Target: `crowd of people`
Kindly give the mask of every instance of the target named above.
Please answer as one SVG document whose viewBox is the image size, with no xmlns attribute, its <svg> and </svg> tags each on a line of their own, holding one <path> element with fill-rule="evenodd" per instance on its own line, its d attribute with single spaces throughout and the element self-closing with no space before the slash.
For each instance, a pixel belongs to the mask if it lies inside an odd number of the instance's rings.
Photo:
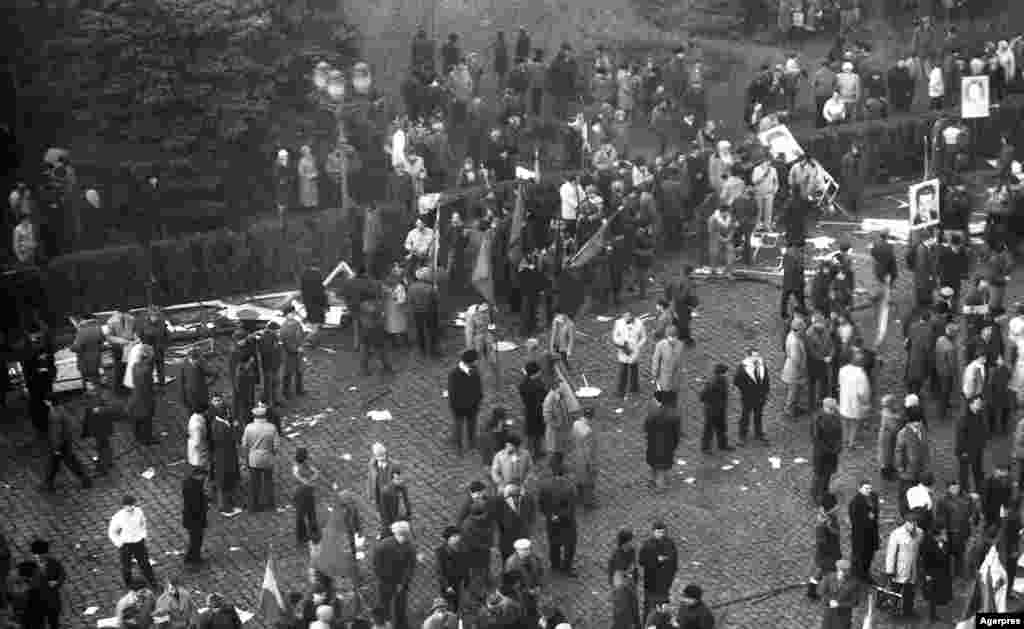
<svg viewBox="0 0 1024 629">
<path fill-rule="evenodd" d="M 569 46 L 547 67 L 523 30 L 511 61 L 502 35 L 493 58 L 505 106 L 496 128 L 478 121 L 480 64 L 462 55 L 454 35 L 442 49 L 439 74 L 433 43 L 422 33 L 415 40 L 406 118 L 397 119 L 388 143 L 398 197 L 407 202 L 411 228 L 400 260 L 384 259 L 376 207 L 366 209 L 362 266 L 338 287 L 351 311 L 363 374 L 376 359 L 386 375 L 395 368 L 390 354 L 414 338 L 424 356 L 440 357 L 443 302 L 470 286 L 482 296 L 466 313 L 458 363 L 449 371 L 447 391 L 453 449 L 478 450 L 488 474 L 468 485 L 465 501 L 437 540 L 437 596 L 423 627 L 455 627 L 459 612 L 475 611 L 482 627 L 567 629 L 569 618 L 543 604 L 554 580 L 574 578 L 579 510 L 595 508 L 603 437 L 565 376 L 573 372 L 576 319 L 596 307 L 616 307 L 608 351 L 618 363 L 617 397 L 653 396 L 644 427 L 652 490 L 665 490 L 682 436 L 684 372 L 698 292 L 689 267 L 668 275 L 650 327 L 623 299 L 627 290 L 645 298 L 657 252 L 696 231 L 713 275 L 732 276 L 735 257 L 751 262 L 750 235 L 759 228 L 785 231 L 780 316 L 786 322 L 783 363 L 774 372 L 754 346 L 738 366 L 716 365 L 701 387 L 703 454 L 732 451 L 728 423 L 731 397 L 741 404 L 736 446 L 756 448 L 770 440 L 764 413 L 773 378 L 785 387 L 782 418 L 795 423 L 808 413 L 813 446 L 810 500 L 819 511 L 809 596 L 822 598 L 826 626 L 849 626 L 866 582 L 899 588 L 902 614 L 913 614 L 915 588 L 923 584 L 931 615 L 950 601 L 954 576 L 972 573 L 990 546 L 997 546 L 1012 581 L 1017 559 L 1021 501 L 1005 461 L 984 464 L 987 445 L 1013 427 L 1017 475 L 1024 464 L 1024 425 L 1011 422 L 1024 397 L 1024 307 L 1004 308 L 1005 285 L 1013 263 L 1012 229 L 992 230 L 980 261 L 970 259 L 967 228 L 970 206 L 954 150 L 942 169 L 943 203 L 938 225 L 916 228 L 904 262 L 914 281 L 913 310 L 905 317 L 906 395 L 878 390 L 879 351 L 887 335 L 890 295 L 901 264 L 886 232 L 872 244 L 876 338 L 868 340 L 851 314 L 856 285 L 850 242 L 820 262 L 808 288 L 804 278 L 808 224 L 822 207 L 823 168 L 810 154 L 792 163 L 766 151 L 752 134 L 733 147 L 708 118 L 701 61 L 691 48 L 680 48 L 668 65 L 612 63 L 610 51 L 598 50 L 588 89 Z M 220 384 L 202 349 L 193 349 L 177 372 L 189 470 L 182 486 L 182 525 L 188 536 L 187 567 L 201 567 L 210 501 L 226 517 L 274 509 L 279 502 L 275 473 L 284 463 L 292 474 L 296 542 L 311 553 L 309 586 L 288 596 L 280 627 L 408 629 L 408 591 L 418 565 L 410 496 L 403 474 L 383 443 L 372 446 L 364 497 L 380 522 L 371 532 L 361 498 L 323 478 L 309 452 L 300 447 L 283 463 L 281 417 L 290 397 L 303 394 L 303 353 L 316 342 L 329 303 L 319 268 L 309 267 L 300 281 L 304 316 L 288 308 L 282 324 L 239 325 Z M 153 428 L 169 341 L 166 317 L 154 308 L 140 317 L 120 310 L 104 321 L 82 314 L 72 347 L 88 391 L 84 416 L 53 400 L 55 332 L 39 318 L 27 327 L 31 350 L 22 364 L 32 422 L 51 452 L 43 489 L 52 492 L 63 465 L 87 488 L 113 466 L 110 443 L 116 419 L 128 415 L 141 446 L 158 444 Z M 712 628 L 715 621 L 696 583 L 672 601 L 679 556 L 666 522 L 654 522 L 642 543 L 628 527 L 619 533 L 607 568 L 615 629 L 647 627 Z M 116 606 L 120 626 L 145 628 L 166 617 L 173 627 L 238 627 L 235 609 L 221 594 L 211 594 L 201 615 L 178 576 L 169 577 L 163 595 L 148 556 L 145 506 L 128 494 L 109 523 L 109 540 L 118 550 L 126 593 Z M 832 481 L 843 453 L 863 446 L 862 427 L 877 410 L 882 417 L 876 446 L 881 482 L 898 497 L 904 522 L 890 533 L 880 577 L 870 571 L 882 541 L 875 484 L 864 480 L 850 504 L 851 554 L 842 558 L 838 499 Z M 4 587 L 24 627 L 58 627 L 64 571 L 41 538 Z M 571 162 L 584 166 L 553 185 L 522 181 L 502 188 L 536 158 L 521 142 L 524 121 L 547 114 L 566 123 L 585 91 L 597 106 L 565 134 Z M 498 407 L 478 426 L 489 391 L 501 389 L 500 331 L 512 327 L 507 313 L 518 314 L 526 348 L 520 383 L 521 413 Z M 803 74 L 785 64 L 779 77 L 770 69 L 752 85 L 751 113 L 778 122 Z M 279 155 L 279 203 L 317 205 L 317 165 L 306 149 L 293 174 L 287 153 Z M 935 496 L 928 426 L 955 414 L 957 462 L 945 495 Z M 1006 141 L 997 202 L 1015 217 L 1024 181 L 1013 147 Z M 859 146 L 851 146 L 840 174 L 847 210 L 858 213 L 865 183 Z M 638 120 L 654 123 L 663 144 L 651 163 L 631 153 L 627 133 Z M 442 224 L 436 206 L 420 204 L 423 193 L 443 189 L 452 177 L 464 191 Z M 481 143 L 462 141 L 468 156 L 456 174 L 446 172 L 451 152 L 445 129 L 475 129 Z M 97 465 L 89 471 L 74 454 L 80 420 L 96 447 Z M 317 520 L 317 497 L 327 482 L 333 507 L 326 523 Z M 638 364 L 649 359 L 655 390 L 642 391 Z M 371 572 L 362 575 L 357 554 L 372 545 Z M 14 250 L 31 261 L 31 239 L 15 237 Z M 32 193 L 19 189 L 10 204 L 23 210 Z M 844 102 L 843 111 L 857 117 L 862 96 Z M 774 105 L 760 94 L 786 86 Z M 369 606 L 359 586 L 375 583 Z M 14 554 L 0 552 L 6 577 Z M 109 374 L 101 357 L 113 352 Z M 550 557 L 539 556 L 542 536 Z"/>
</svg>

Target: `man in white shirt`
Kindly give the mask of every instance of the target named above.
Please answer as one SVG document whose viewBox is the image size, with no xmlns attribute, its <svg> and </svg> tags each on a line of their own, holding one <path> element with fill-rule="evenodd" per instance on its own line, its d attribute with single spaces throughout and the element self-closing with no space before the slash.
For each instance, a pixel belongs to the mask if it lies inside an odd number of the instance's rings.
<svg viewBox="0 0 1024 629">
<path fill-rule="evenodd" d="M 195 412 L 190 416 L 187 427 L 187 462 L 191 467 L 206 469 L 209 465 L 209 443 L 207 439 L 208 434 L 205 414 L 208 404 L 203 404 L 201 408 L 197 408 Z"/>
<path fill-rule="evenodd" d="M 647 340 L 646 330 L 643 322 L 633 317 L 632 312 L 626 311 L 615 323 L 613 329 L 613 343 L 617 349 L 617 360 L 619 364 L 618 393 L 621 398 L 628 399 L 628 393 L 639 393 L 638 368 L 638 362 L 641 351 Z"/>
<path fill-rule="evenodd" d="M 843 424 L 843 431 L 846 449 L 851 450 L 855 448 L 857 431 L 860 421 L 864 419 L 871 410 L 871 391 L 869 378 L 863 368 L 864 358 L 862 352 L 858 351 L 853 354 L 851 362 L 839 369 L 838 376 L 839 400 L 839 411 Z"/>
<path fill-rule="evenodd" d="M 577 217 L 577 210 L 581 200 L 582 191 L 579 184 L 578 175 L 573 174 L 568 176 L 559 189 L 561 204 L 561 219 L 567 234 L 574 236 Z"/>
<path fill-rule="evenodd" d="M 133 582 L 132 575 L 132 558 L 138 563 L 143 575 L 152 587 L 156 586 L 157 581 L 152 567 L 150 563 L 146 545 L 147 527 L 145 515 L 141 508 L 137 507 L 135 499 L 132 495 L 126 495 L 122 501 L 122 508 L 112 516 L 108 529 L 108 537 L 119 551 L 122 574 L 126 588 L 130 588 Z"/>
<path fill-rule="evenodd" d="M 405 248 L 409 256 L 425 263 L 429 262 L 435 242 L 435 234 L 434 230 L 427 226 L 422 218 L 417 218 L 414 228 L 409 232 L 405 241 Z"/>
</svg>

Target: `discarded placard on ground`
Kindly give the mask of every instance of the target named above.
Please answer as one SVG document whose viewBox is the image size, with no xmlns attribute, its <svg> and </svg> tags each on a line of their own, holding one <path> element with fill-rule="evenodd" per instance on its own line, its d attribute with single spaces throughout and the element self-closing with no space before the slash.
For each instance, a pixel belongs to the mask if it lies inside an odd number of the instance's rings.
<svg viewBox="0 0 1024 629">
<path fill-rule="evenodd" d="M 508 341 L 498 341 L 496 345 L 498 352 L 506 352 L 513 351 L 518 349 L 518 345 L 512 342 Z"/>
<path fill-rule="evenodd" d="M 156 472 L 154 468 L 150 467 L 143 471 L 141 474 L 142 477 L 148 480 L 152 480 L 155 476 Z"/>
<path fill-rule="evenodd" d="M 97 625 L 97 629 L 116 629 L 120 627 L 120 623 L 119 618 L 115 616 L 110 618 L 105 618 L 98 620 Z"/>
<path fill-rule="evenodd" d="M 389 421 L 393 420 L 393 417 L 389 410 L 372 410 L 367 412 L 367 417 L 373 421 L 380 422 Z"/>
<path fill-rule="evenodd" d="M 798 464 L 803 464 L 808 462 L 806 458 L 801 457 L 797 457 L 793 459 L 793 463 Z"/>
<path fill-rule="evenodd" d="M 602 315 L 598 315 L 597 317 L 596 315 L 596 321 L 604 323 L 613 321 L 612 317 Z"/>
<path fill-rule="evenodd" d="M 724 471 L 728 471 L 732 470 L 736 466 L 729 464 L 725 465 L 724 465 L 720 468 Z"/>
<path fill-rule="evenodd" d="M 97 606 L 89 606 L 84 610 L 83 615 L 88 616 L 94 615 L 99 611 L 99 607 Z"/>
</svg>

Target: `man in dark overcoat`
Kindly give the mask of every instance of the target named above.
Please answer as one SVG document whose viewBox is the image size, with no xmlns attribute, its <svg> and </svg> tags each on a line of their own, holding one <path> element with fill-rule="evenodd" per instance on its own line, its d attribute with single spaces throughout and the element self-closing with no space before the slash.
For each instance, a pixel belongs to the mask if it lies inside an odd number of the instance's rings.
<svg viewBox="0 0 1024 629">
<path fill-rule="evenodd" d="M 868 582 L 870 578 L 870 569 L 874 555 L 880 546 L 879 524 L 878 520 L 879 512 L 879 500 L 869 481 L 862 481 L 856 494 L 850 502 L 848 508 L 851 531 L 851 560 L 854 576 L 864 582 Z"/>
<path fill-rule="evenodd" d="M 186 565 L 196 566 L 202 563 L 201 550 L 204 532 L 207 525 L 208 500 L 205 489 L 206 469 L 202 467 L 193 467 L 190 473 L 183 481 L 182 490 L 183 505 L 182 510 L 182 525 L 188 535 L 188 544 L 184 559 Z"/>
</svg>

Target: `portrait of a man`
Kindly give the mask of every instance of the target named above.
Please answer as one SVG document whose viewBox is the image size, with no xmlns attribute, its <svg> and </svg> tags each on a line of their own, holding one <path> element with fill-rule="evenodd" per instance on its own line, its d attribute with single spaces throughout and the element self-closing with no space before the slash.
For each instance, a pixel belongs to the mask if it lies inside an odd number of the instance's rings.
<svg viewBox="0 0 1024 629">
<path fill-rule="evenodd" d="M 909 192 L 911 229 L 918 229 L 937 224 L 939 220 L 940 205 L 938 180 L 931 180 L 911 186 Z"/>
<path fill-rule="evenodd" d="M 985 75 L 963 77 L 961 81 L 961 118 L 979 118 L 989 116 L 990 105 L 989 100 L 989 77 Z"/>
</svg>

